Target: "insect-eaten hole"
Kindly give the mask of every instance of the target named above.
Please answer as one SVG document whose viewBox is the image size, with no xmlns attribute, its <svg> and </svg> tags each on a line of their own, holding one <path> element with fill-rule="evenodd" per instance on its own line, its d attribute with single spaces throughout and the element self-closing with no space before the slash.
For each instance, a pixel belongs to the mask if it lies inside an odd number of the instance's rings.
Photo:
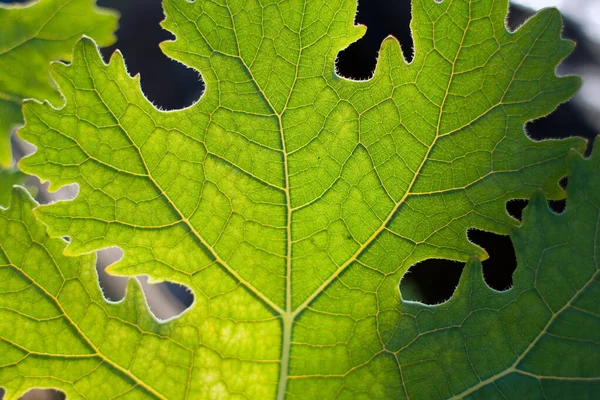
<svg viewBox="0 0 600 400">
<path fill-rule="evenodd" d="M 107 267 L 119 261 L 123 256 L 123 251 L 117 247 L 112 247 L 97 251 L 97 256 L 96 269 L 98 274 L 99 284 L 102 291 L 106 299 L 110 301 L 115 302 L 122 300 L 124 298 L 128 279 L 127 277 L 122 277 L 111 275 L 106 272 Z"/>
<path fill-rule="evenodd" d="M 400 292 L 404 300 L 417 301 L 429 305 L 439 304 L 451 298 L 459 282 L 465 263 L 443 259 L 428 259 L 410 267 L 404 276 L 400 284 Z"/>
<path fill-rule="evenodd" d="M 510 289 L 513 283 L 513 274 L 517 266 L 515 251 L 509 236 L 496 234 L 475 229 L 469 229 L 467 235 L 470 241 L 486 250 L 489 256 L 488 259 L 482 262 L 484 280 L 489 287 L 498 291 L 504 291 Z"/>
<path fill-rule="evenodd" d="M 566 197 L 565 199 L 559 200 L 548 200 L 548 205 L 551 210 L 556 213 L 559 214 L 563 213 L 566 209 Z M 568 185 L 568 177 L 563 177 L 559 182 L 559 184 L 563 190 L 567 190 L 566 189 Z"/>
<path fill-rule="evenodd" d="M 186 286 L 170 282 L 152 283 L 148 283 L 148 277 L 141 275 L 138 279 L 143 289 L 149 309 L 156 318 L 160 320 L 165 320 L 179 316 L 192 305 L 194 298 L 192 291 Z"/>
<path fill-rule="evenodd" d="M 194 296 L 188 287 L 171 282 L 149 283 L 147 276 L 141 276 L 137 278 L 141 285 L 144 292 L 149 309 L 156 318 L 160 320 L 166 320 L 180 315 L 191 306 L 194 300 Z M 125 297 L 127 284 L 130 278 L 111 275 L 106 272 L 107 267 L 119 261 L 123 256 L 123 251 L 119 248 L 113 247 L 98 251 L 97 262 L 96 268 L 98 273 L 99 283 L 103 293 L 106 299 L 113 302 L 121 301 Z"/>
<path fill-rule="evenodd" d="M 525 199 L 510 199 L 506 204 L 506 209 L 508 214 L 512 217 L 522 222 L 523 212 L 529 203 L 529 201 Z M 564 212 L 566 208 L 566 198 L 561 200 L 548 200 L 548 206 L 554 213 L 560 214 Z M 568 179 L 565 175 L 559 182 L 559 186 L 565 191 L 568 183 Z"/>
<path fill-rule="evenodd" d="M 67 397 L 63 392 L 53 389 L 31 389 L 22 396 L 19 400 L 63 400 Z M 0 388 L 0 399 L 4 399 L 4 393 Z"/>
<path fill-rule="evenodd" d="M 200 97 L 204 89 L 204 84 L 201 79 L 198 72 L 166 56 L 159 47 L 159 43 L 174 39 L 173 35 L 161 27 L 160 22 L 165 19 L 161 1 L 135 0 L 98 0 L 98 6 L 115 9 L 120 13 L 119 28 L 117 32 L 117 41 L 114 45 L 101 49 L 104 60 L 109 60 L 114 51 L 118 49 L 122 52 L 130 75 L 140 74 L 144 95 L 160 109 L 172 110 L 187 107 L 195 103 Z"/>
<path fill-rule="evenodd" d="M 357 80 L 363 80 L 371 78 L 376 66 L 378 53 L 380 49 L 382 41 L 389 35 L 396 37 L 401 44 L 404 57 L 408 62 L 412 61 L 413 55 L 413 41 L 409 25 L 411 20 L 411 2 L 407 0 L 396 1 L 382 0 L 359 1 L 356 23 L 367 25 L 367 31 L 365 36 L 339 53 L 336 64 L 338 73 L 342 76 Z"/>
<path fill-rule="evenodd" d="M 37 177 L 31 176 L 26 180 L 25 186 L 33 195 L 36 201 L 41 204 L 50 204 L 59 201 L 70 201 L 74 199 L 78 196 L 80 189 L 79 185 L 75 183 L 66 185 L 55 191 L 50 193 L 49 189 L 50 183 L 47 181 L 42 184 Z"/>
<path fill-rule="evenodd" d="M 561 199 L 563 200 L 548 200 L 548 205 L 550 209 L 554 212 L 558 214 L 562 214 L 566 209 L 566 199 Z"/>
<path fill-rule="evenodd" d="M 79 185 L 75 183 L 62 186 L 57 191 L 49 192 L 50 182 L 46 181 L 42 183 L 38 177 L 30 175 L 23 184 L 39 204 L 48 204 L 63 200 L 67 201 L 72 200 L 78 196 L 80 189 Z M 23 158 L 37 152 L 38 147 L 22 139 L 16 134 L 12 134 L 10 137 L 13 160 L 16 165 Z"/>
<path fill-rule="evenodd" d="M 566 103 L 561 105 L 549 115 L 543 118 L 536 119 L 528 122 L 525 129 L 528 137 L 535 141 L 539 141 L 547 139 L 563 139 L 571 137 L 581 137 L 588 140 L 588 145 L 585 153 L 588 157 L 591 153 L 592 145 L 597 134 L 597 129 L 587 121 L 579 106 L 572 103 Z M 563 71 L 564 63 L 558 67 L 559 74 L 568 75 L 567 69 Z"/>
<path fill-rule="evenodd" d="M 506 202 L 506 209 L 508 214 L 513 218 L 519 221 L 523 221 L 522 220 L 524 208 L 525 209 L 529 203 L 529 201 L 525 199 L 512 199 Z"/>
</svg>

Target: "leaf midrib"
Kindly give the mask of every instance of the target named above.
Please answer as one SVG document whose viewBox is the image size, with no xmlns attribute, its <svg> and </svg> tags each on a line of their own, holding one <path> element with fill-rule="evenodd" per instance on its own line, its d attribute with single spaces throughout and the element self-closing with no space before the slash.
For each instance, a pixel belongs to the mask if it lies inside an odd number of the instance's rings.
<svg viewBox="0 0 600 400">
<path fill-rule="evenodd" d="M 221 265 L 240 282 L 246 286 L 253 293 L 275 311 L 281 314 L 283 312 L 280 307 L 260 291 L 238 274 L 226 261 L 222 259 L 216 251 L 200 234 L 189 220 L 177 206 L 174 202 L 161 187 L 151 174 L 148 166 L 142 153 L 140 148 L 131 137 L 127 131 L 121 124 L 120 120 L 105 101 L 101 94 L 97 88 L 96 83 L 90 68 L 85 51 L 83 57 L 95 91 L 98 97 L 115 120 L 120 129 L 136 150 L 143 165 L 145 172 L 145 176 L 150 180 L 153 185 L 167 201 L 170 207 L 177 214 L 181 220 L 201 243 L 211 254 L 215 259 Z"/>
<path fill-rule="evenodd" d="M 247 72 L 263 98 L 276 117 L 278 121 L 284 166 L 285 187 L 283 188 L 286 198 L 287 217 L 286 230 L 287 235 L 286 266 L 286 304 L 284 310 L 242 277 L 230 266 L 219 255 L 204 239 L 173 201 L 164 191 L 152 176 L 139 147 L 135 143 L 98 91 L 85 52 L 84 57 L 87 69 L 93 82 L 95 91 L 120 128 L 139 154 L 148 178 L 160 193 L 167 201 L 172 209 L 188 227 L 197 239 L 207 248 L 218 263 L 224 266 L 226 270 L 268 306 L 282 317 L 282 354 L 280 368 L 280 375 L 277 399 L 284 399 L 285 393 L 289 364 L 289 359 L 292 325 L 301 312 L 325 290 L 348 266 L 352 264 L 386 227 L 408 196 L 437 141 L 439 137 L 444 106 L 447 100 L 454 73 L 454 68 L 462 47 L 468 26 L 463 30 L 463 36 L 452 66 L 452 70 L 440 109 L 436 131 L 436 135 L 428 149 L 418 169 L 414 172 L 413 177 L 402 198 L 398 201 L 377 230 L 360 246 L 358 250 L 303 302 L 299 306 L 292 310 L 291 272 L 292 253 L 291 230 L 292 212 L 289 179 L 289 171 L 282 118 L 285 113 L 297 80 L 299 64 L 302 53 L 302 45 L 299 50 L 295 78 L 282 111 L 278 113 L 258 83 L 252 72 L 243 60 L 236 35 L 236 43 L 238 50 L 238 55 L 226 55 L 238 60 Z M 187 19 L 194 24 L 198 33 L 210 47 L 196 23 Z M 236 31 L 231 10 L 227 7 L 235 33 Z"/>
<path fill-rule="evenodd" d="M 238 50 L 238 55 L 225 55 L 238 59 L 250 76 L 261 95 L 273 112 L 278 121 L 282 150 L 285 186 L 282 190 L 286 197 L 287 218 L 286 229 L 287 238 L 286 261 L 286 285 L 285 306 L 282 308 L 241 276 L 219 256 L 215 249 L 209 244 L 204 239 L 152 176 L 140 149 L 135 143 L 103 98 L 97 89 L 88 63 L 87 54 L 83 53 L 87 68 L 94 85 L 94 90 L 99 98 L 116 121 L 119 127 L 137 151 L 146 172 L 143 176 L 148 178 L 176 213 L 199 241 L 227 271 L 254 294 L 270 308 L 282 317 L 283 327 L 283 340 L 278 398 L 282 399 L 285 395 L 285 382 L 287 378 L 287 369 L 289 365 L 289 354 L 292 326 L 296 318 L 347 268 L 356 261 L 363 252 L 386 228 L 398 210 L 410 195 L 412 189 L 438 140 L 447 134 L 440 135 L 441 125 L 444 109 L 454 77 L 456 63 L 462 50 L 465 38 L 471 22 L 470 10 L 467 24 L 463 31 L 461 42 L 455 56 L 444 97 L 440 105 L 436 130 L 436 134 L 426 152 L 421 163 L 414 173 L 411 181 L 402 197 L 394 206 L 380 226 L 358 249 L 349 259 L 345 262 L 302 303 L 292 310 L 292 291 L 291 284 L 292 262 L 292 238 L 291 231 L 292 215 L 294 210 L 291 206 L 290 179 L 288 161 L 283 124 L 283 118 L 296 84 L 303 47 L 299 48 L 295 78 L 282 111 L 278 113 L 261 87 L 242 57 L 237 38 L 233 16 L 227 5 L 232 22 Z M 188 18 L 195 25 L 198 32 L 210 47 L 196 23 Z M 298 34 L 302 43 L 301 28 Z"/>
<path fill-rule="evenodd" d="M 438 119 L 436 129 L 436 134 L 433 140 L 424 156 L 422 161 L 418 168 L 413 172 L 413 177 L 401 199 L 397 202 L 381 225 L 359 248 L 347 261 L 343 264 L 299 306 L 294 310 L 294 317 L 298 315 L 327 287 L 350 265 L 357 260 L 360 255 L 379 235 L 383 231 L 384 231 L 393 217 L 401 206 L 410 195 L 412 189 L 431 153 L 437 142 L 440 137 L 440 133 L 443 111 L 455 73 L 455 66 L 463 47 L 465 37 L 471 22 L 471 5 L 469 2 L 469 19 L 467 24 L 463 31 L 460 44 L 452 64 L 452 70 L 449 76 L 448 82 L 444 97 L 439 107 Z"/>
<path fill-rule="evenodd" d="M 463 49 L 464 41 L 472 20 L 472 16 L 471 3 L 469 3 L 469 16 L 467 24 L 465 28 L 454 59 L 452 63 L 452 68 L 443 100 L 440 105 L 435 137 L 428 149 L 424 157 L 422 162 L 415 172 L 411 181 L 408 186 L 404 195 L 396 204 L 388 216 L 381 225 L 347 261 L 341 266 L 293 312 L 294 318 L 304 310 L 321 293 L 350 265 L 357 260 L 360 255 L 379 235 L 382 231 L 386 230 L 388 224 L 406 199 L 413 194 L 411 190 L 414 185 L 438 140 L 443 137 L 448 136 L 450 133 L 441 134 L 441 125 L 444 108 L 446 102 L 449 94 L 449 90 L 455 76 L 455 71 L 456 63 L 460 54 Z M 499 104 L 501 104 L 509 90 L 517 72 L 537 42 L 540 36 L 536 37 L 516 68 Z M 550 21 L 549 18 L 543 31 L 547 28 Z M 458 131 L 454 129 L 451 133 Z"/>
<path fill-rule="evenodd" d="M 284 106 L 281 113 L 277 112 L 250 69 L 243 59 L 237 38 L 234 18 L 229 6 L 226 6 L 230 17 L 238 51 L 238 57 L 230 56 L 238 59 L 243 66 L 272 112 L 276 115 L 278 121 L 284 166 L 285 191 L 287 214 L 286 232 L 287 236 L 286 275 L 286 299 L 285 312 L 280 312 L 283 324 L 282 335 L 282 352 L 277 399 L 281 400 L 285 398 L 288 374 L 292 329 L 293 324 L 296 318 L 311 303 L 350 265 L 357 259 L 360 255 L 379 235 L 387 226 L 397 211 L 407 198 L 430 154 L 440 136 L 441 123 L 443 111 L 454 75 L 456 62 L 461 51 L 471 20 L 469 11 L 469 20 L 464 30 L 459 47 L 452 65 L 452 69 L 443 100 L 440 106 L 435 137 L 428 149 L 418 169 L 414 172 L 413 177 L 403 196 L 395 205 L 388 216 L 370 238 L 361 245 L 358 250 L 303 302 L 293 311 L 291 307 L 292 302 L 291 279 L 292 244 L 291 225 L 293 209 L 291 203 L 288 162 L 282 118 L 286 110 L 298 77 L 298 70 L 303 49 L 301 33 L 303 22 L 303 18 L 298 32 L 300 43 L 294 80 Z M 196 23 L 188 19 L 195 26 L 198 33 L 210 47 Z M 306 0 L 303 6 L 306 7 Z"/>
</svg>

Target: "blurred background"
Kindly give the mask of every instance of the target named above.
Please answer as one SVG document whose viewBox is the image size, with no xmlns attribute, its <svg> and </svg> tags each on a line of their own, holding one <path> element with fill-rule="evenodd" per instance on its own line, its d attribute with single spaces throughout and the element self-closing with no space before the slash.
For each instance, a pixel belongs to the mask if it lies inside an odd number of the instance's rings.
<svg viewBox="0 0 600 400">
<path fill-rule="evenodd" d="M 600 0 L 513 0 L 507 20 L 510 29 L 515 29 L 540 8 L 552 6 L 558 8 L 565 18 L 564 36 L 577 42 L 577 49 L 560 67 L 558 71 L 562 75 L 573 74 L 584 77 L 584 85 L 572 101 L 561 106 L 549 117 L 529 123 L 526 128 L 529 135 L 534 139 L 580 136 L 591 139 L 600 131 Z M 148 99 L 161 109 L 175 109 L 189 106 L 201 96 L 204 86 L 198 73 L 168 58 L 160 50 L 157 44 L 174 37 L 158 25 L 163 16 L 160 0 L 97 0 L 100 6 L 116 9 L 121 13 L 120 28 L 117 33 L 118 42 L 113 46 L 101 50 L 106 61 L 117 48 L 123 53 L 131 75 L 141 74 L 142 88 Z M 412 59 L 412 40 L 409 27 L 411 17 L 409 0 L 360 0 L 356 22 L 368 26 L 366 36 L 339 54 L 337 65 L 338 74 L 353 79 L 368 79 L 372 74 L 381 42 L 388 35 L 398 37 L 407 60 Z M 400 285 L 403 298 L 436 305 L 450 298 L 457 284 L 464 264 L 442 260 L 430 260 L 413 266 Z M 484 264 L 484 277 L 489 286 L 497 290 L 505 290 L 511 287 L 513 273 L 516 267 L 514 251 L 509 237 L 471 230 L 468 234 L 470 239 L 487 250 L 491 257 Z M 146 292 L 151 311 L 159 318 L 165 319 L 179 314 L 193 302 L 193 297 L 186 288 L 169 283 L 149 285 L 145 277 L 138 277 Z M 104 293 L 109 300 L 117 301 L 123 298 L 127 279 L 108 276 L 103 270 L 121 257 L 120 249 L 107 249 L 99 252 L 97 268 Z M 77 194 L 77 187 L 67 187 L 52 195 L 32 177 L 28 184 L 37 188 L 37 198 L 40 203 L 72 198 Z M 63 395 L 54 391 L 36 390 L 28 393 L 25 399 L 61 399 Z M 31 152 L 32 148 L 13 136 L 13 150 L 16 159 Z M 513 201 L 506 206 L 510 214 L 519 219 L 527 202 Z M 550 206 L 557 212 L 564 210 L 565 202 L 551 202 Z M 23 1 L 0 0 L 0 4 Z"/>
</svg>

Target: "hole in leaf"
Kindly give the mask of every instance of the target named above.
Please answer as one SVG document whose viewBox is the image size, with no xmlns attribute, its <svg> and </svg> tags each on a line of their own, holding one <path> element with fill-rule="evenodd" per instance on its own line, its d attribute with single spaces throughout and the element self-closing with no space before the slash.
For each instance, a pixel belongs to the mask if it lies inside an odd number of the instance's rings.
<svg viewBox="0 0 600 400">
<path fill-rule="evenodd" d="M 144 291 L 149 308 L 156 318 L 163 320 L 177 316 L 183 313 L 186 309 L 190 307 L 194 299 L 192 292 L 185 286 L 169 282 L 163 282 L 154 284 L 148 283 L 148 277 L 141 275 L 138 279 Z M 106 268 L 118 261 L 123 257 L 123 251 L 117 247 L 111 247 L 97 252 L 97 263 L 96 267 L 98 272 L 99 283 L 105 297 L 109 300 L 114 302 L 121 301 L 126 295 L 126 289 L 129 278 L 111 275 L 106 272 Z"/>
<path fill-rule="evenodd" d="M 118 41 L 114 45 L 101 50 L 104 59 L 108 60 L 113 52 L 118 49 L 123 53 L 129 74 L 133 76 L 140 72 L 143 91 L 146 97 L 158 107 L 167 110 L 179 109 L 189 106 L 198 100 L 204 88 L 204 84 L 199 77 L 199 73 L 167 57 L 158 46 L 160 42 L 174 39 L 175 37 L 158 24 L 165 18 L 160 0 L 98 0 L 98 6 L 119 10 L 120 15 L 119 28 L 117 32 Z"/>
<path fill-rule="evenodd" d="M 550 138 L 560 139 L 572 137 L 582 137 L 588 140 L 588 148 L 586 152 L 589 155 L 591 151 L 591 145 L 594 139 L 597 134 L 597 130 L 586 120 L 585 115 L 575 103 L 567 103 L 561 105 L 548 116 L 527 122 L 525 130 L 528 136 L 535 141 L 540 141 Z M 562 63 L 558 71 L 566 76 L 567 72 L 561 69 Z"/>
<path fill-rule="evenodd" d="M 554 212 L 558 214 L 560 214 L 564 212 L 566 208 L 566 197 L 565 199 L 559 200 L 548 200 L 548 205 L 550 209 Z M 568 177 L 564 176 L 559 182 L 560 187 L 566 190 L 568 183 Z"/>
<path fill-rule="evenodd" d="M 567 190 L 566 189 L 568 185 L 568 176 L 563 176 L 559 181 L 559 185 L 563 190 Z"/>
<path fill-rule="evenodd" d="M 508 27 L 511 32 L 515 31 L 520 27 L 534 14 L 534 10 L 526 7 L 521 7 L 513 4 L 512 0 L 510 3 L 508 15 L 506 21 Z"/>
<path fill-rule="evenodd" d="M 515 251 L 509 236 L 496 234 L 475 229 L 469 229 L 467 235 L 470 241 L 485 249 L 488 252 L 489 258 L 482 262 L 484 280 L 489 287 L 498 291 L 503 291 L 508 289 L 512 286 L 513 280 L 513 274 L 517 267 Z"/>
<path fill-rule="evenodd" d="M 557 214 L 561 214 L 565 211 L 566 207 L 566 199 L 561 199 L 563 200 L 548 200 L 548 205 L 551 210 Z"/>
<path fill-rule="evenodd" d="M 378 54 L 382 42 L 388 35 L 392 35 L 399 40 L 405 59 L 410 62 L 413 57 L 413 42 L 410 29 L 411 13 L 411 4 L 409 0 L 398 0 L 394 1 L 384 0 L 359 1 L 356 23 L 367 25 L 367 31 L 365 36 L 338 54 L 337 65 L 338 74 L 356 80 L 370 79 L 375 69 Z"/>
<path fill-rule="evenodd" d="M 114 302 L 122 300 L 124 297 L 128 279 L 127 277 L 121 277 L 108 274 L 105 270 L 109 266 L 120 260 L 123 256 L 123 251 L 117 246 L 97 251 L 97 260 L 96 267 L 100 286 L 105 297 L 107 299 Z"/>
<path fill-rule="evenodd" d="M 66 397 L 64 393 L 60 391 L 52 389 L 32 389 L 22 396 L 20 400 L 64 400 Z M 3 392 L 0 397 L 3 398 Z"/>
<path fill-rule="evenodd" d="M 443 259 L 428 259 L 412 266 L 405 274 L 400 284 L 400 291 L 404 300 L 416 301 L 430 305 L 439 304 L 451 298 L 458 284 L 462 272 L 464 268 L 464 263 L 460 262 Z"/>
<path fill-rule="evenodd" d="M 149 308 L 153 315 L 160 320 L 166 320 L 180 315 L 188 308 L 192 305 L 194 298 L 190 289 L 185 286 L 169 282 L 163 282 L 155 284 L 149 283 L 147 276 L 142 276 L 138 278 L 144 291 Z"/>
<path fill-rule="evenodd" d="M 529 201 L 525 199 L 512 199 L 506 202 L 506 209 L 509 215 L 518 221 L 522 221 L 522 217 L 524 209 L 526 208 L 529 203 Z"/>
<path fill-rule="evenodd" d="M 28 177 L 24 184 L 29 191 L 40 204 L 46 204 L 55 202 L 61 200 L 73 200 L 79 193 L 79 185 L 75 183 L 66 185 L 54 192 L 49 191 L 50 182 L 46 181 L 43 184 L 37 176 L 28 176 Z M 15 134 L 11 134 L 11 147 L 13 155 L 14 164 L 17 165 L 17 162 L 24 157 L 32 154 L 37 151 L 37 147 L 23 140 Z"/>
<path fill-rule="evenodd" d="M 78 196 L 79 192 L 79 185 L 75 183 L 73 184 L 66 185 L 54 192 L 49 192 L 49 182 L 44 182 L 42 185 L 37 177 L 33 177 L 30 181 L 33 186 L 37 188 L 37 193 L 35 197 L 37 201 L 41 204 L 46 204 L 53 203 L 59 201 L 69 201 L 74 199 Z"/>
</svg>

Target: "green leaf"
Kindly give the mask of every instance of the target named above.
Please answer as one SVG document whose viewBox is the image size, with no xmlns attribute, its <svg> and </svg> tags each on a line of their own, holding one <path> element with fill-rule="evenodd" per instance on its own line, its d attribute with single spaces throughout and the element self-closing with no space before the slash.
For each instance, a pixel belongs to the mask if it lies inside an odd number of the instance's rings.
<svg viewBox="0 0 600 400">
<path fill-rule="evenodd" d="M 599 244 L 596 233 L 600 226 L 600 154 L 597 150 L 589 161 L 575 154 L 570 157 L 569 192 L 566 212 L 558 216 L 549 210 L 542 196 L 536 196 L 524 213 L 524 224 L 512 233 L 519 264 L 512 289 L 503 293 L 494 292 L 483 282 L 480 262 L 474 259 L 469 263 L 453 298 L 444 304 L 432 307 L 404 301 L 399 310 L 387 311 L 403 313 L 387 347 L 402 368 L 406 391 L 414 398 L 462 397 L 489 398 L 593 398 L 600 388 L 600 368 L 597 357 L 600 338 L 600 308 L 597 301 L 600 291 L 599 266 L 596 255 Z M 161 324 L 149 317 L 139 283 L 132 279 L 123 304 L 106 304 L 98 287 L 93 256 L 65 257 L 62 253 L 66 242 L 47 237 L 44 226 L 32 215 L 35 203 L 24 189 L 14 187 L 11 209 L 0 212 L 0 273 L 3 283 L 0 296 L 0 351 L 3 356 L 0 368 L 0 384 L 8 388 L 7 400 L 15 398 L 30 387 L 56 387 L 65 391 L 70 398 L 110 398 L 114 396 L 180 398 L 184 387 L 176 381 L 186 376 L 191 385 L 189 372 L 181 367 L 191 365 L 190 355 L 200 350 L 198 316 L 207 313 L 196 308 L 180 319 Z M 403 398 L 391 371 L 374 369 L 345 379 L 360 385 L 371 384 L 374 377 L 389 384 L 387 398 Z M 240 338 L 242 320 L 211 321 L 209 330 L 223 324 L 227 325 L 228 338 Z M 215 296 L 212 308 L 235 316 L 235 308 L 240 308 L 240 315 L 254 315 L 233 303 L 227 303 Z M 208 393 L 200 386 L 187 391 L 189 397 L 210 398 L 223 393 L 219 389 Z M 322 385 L 305 386 L 314 391 L 303 394 L 309 398 L 324 398 Z M 230 362 L 230 367 L 241 376 L 229 376 L 233 381 L 247 379 L 246 370 Z M 247 396 L 262 398 L 261 385 Z M 163 385 L 169 388 L 162 395 L 151 387 Z M 350 397 L 354 394 L 349 386 L 339 397 Z M 227 377 L 229 371 L 223 370 L 219 379 Z M 370 392 L 369 398 L 379 398 L 376 392 Z M 138 375 L 145 376 L 150 385 L 143 382 Z"/>
<path fill-rule="evenodd" d="M 513 288 L 503 293 L 494 292 L 483 282 L 480 262 L 470 261 L 453 299 L 444 304 L 432 307 L 403 302 L 399 311 L 408 324 L 399 323 L 397 332 L 388 344 L 402 368 L 406 391 L 416 398 L 463 397 L 470 395 L 475 398 L 537 398 L 552 394 L 554 398 L 593 398 L 600 388 L 600 366 L 597 359 L 600 330 L 598 298 L 600 282 L 596 255 L 599 243 L 596 233 L 600 224 L 600 197 L 596 189 L 600 182 L 600 155 L 597 150 L 589 162 L 573 154 L 570 161 L 568 205 L 565 214 L 557 215 L 549 210 L 542 196 L 536 196 L 525 212 L 523 225 L 512 233 L 519 263 Z M 161 324 L 149 317 L 139 283 L 131 281 L 123 304 L 106 305 L 98 287 L 93 255 L 66 257 L 61 254 L 66 243 L 60 239 L 50 239 L 31 211 L 35 203 L 24 189 L 14 188 L 11 209 L 0 212 L 0 264 L 3 285 L 0 295 L 0 347 L 3 356 L 0 371 L 0 384 L 8 388 L 8 399 L 15 398 L 30 387 L 59 387 L 72 398 L 108 398 L 122 393 L 132 397 L 181 397 L 182 385 L 173 385 L 166 396 L 158 394 L 135 374 L 145 374 L 154 382 L 186 375 L 177 365 L 187 361 L 199 342 L 191 340 L 198 327 L 190 316 L 200 314 L 196 308 L 181 319 Z M 390 371 L 381 370 L 352 379 L 361 384 Z M 315 385 L 307 397 L 320 398 L 323 387 Z M 200 389 L 187 393 L 192 397 L 211 397 Z M 218 300 L 220 310 L 232 307 Z M 229 329 L 242 321 L 230 320 Z M 459 388 L 471 377 L 472 385 Z M 397 387 L 399 382 L 389 380 L 390 387 Z"/>
<path fill-rule="evenodd" d="M 0 168 L 0 206 L 5 207 L 9 205 L 10 200 L 10 196 L 11 190 L 14 185 L 22 184 L 26 179 L 26 175 L 21 172 L 17 170 L 11 169 L 4 169 Z"/>
<path fill-rule="evenodd" d="M 595 150 L 593 157 L 587 161 L 574 151 L 570 156 L 569 180 L 566 212 L 559 215 L 550 210 L 544 197 L 539 194 L 534 197 L 524 212 L 523 225 L 512 232 L 511 237 L 517 257 L 517 267 L 512 288 L 505 292 L 495 292 L 484 283 L 480 261 L 474 258 L 467 265 L 453 298 L 439 306 L 431 307 L 403 301 L 395 329 L 410 326 L 401 334 L 390 335 L 390 347 L 401 367 L 407 393 L 416 398 L 532 399 L 536 398 L 593 399 L 600 389 L 600 310 L 598 299 L 600 292 L 600 264 L 598 260 L 600 217 L 600 151 Z"/>
<path fill-rule="evenodd" d="M 57 387 L 65 390 L 71 398 L 108 398 L 123 392 L 135 397 L 146 390 L 152 393 L 143 382 L 137 382 L 132 364 L 124 367 L 136 341 L 143 340 L 144 346 L 153 347 L 161 341 L 163 350 L 171 350 L 174 340 L 163 340 L 162 335 L 169 328 L 154 321 L 147 310 L 141 288 L 133 279 L 128 287 L 126 300 L 121 304 L 107 304 L 100 291 L 95 270 L 95 254 L 78 257 L 67 257 L 62 254 L 66 243 L 63 239 L 52 239 L 47 236 L 44 225 L 35 218 L 31 208 L 38 206 L 25 189 L 15 186 L 12 191 L 11 207 L 7 210 L 0 210 L 0 273 L 2 280 L 0 299 L 0 351 L 2 358 L 0 369 L 0 384 L 7 389 L 7 399 L 16 399 L 30 387 Z M 181 355 L 181 348 L 177 348 L 172 354 L 161 354 L 165 361 Z M 150 364 L 153 360 L 146 358 L 145 362 Z"/>
<path fill-rule="evenodd" d="M 49 62 L 56 60 L 70 60 L 74 44 L 83 35 L 89 35 L 103 46 L 112 44 L 116 40 L 113 34 L 117 25 L 117 14 L 95 7 L 95 0 L 42 0 L 24 5 L 0 5 L 0 166 L 7 167 L 11 160 L 9 134 L 11 128 L 22 123 L 21 110 L 22 99 L 31 98 L 48 100 L 57 105 L 62 103 L 61 97 L 49 75 Z"/>
<path fill-rule="evenodd" d="M 2 93 L 0 93 L 0 168 L 6 167 L 10 166 L 12 159 L 10 145 L 10 131 L 14 126 L 22 123 L 21 106 L 20 100 L 10 101 L 2 98 Z"/>
<path fill-rule="evenodd" d="M 186 285 L 195 293 L 195 304 L 181 317 L 159 326 L 162 331 L 150 344 L 141 323 L 132 325 L 132 337 L 102 329 L 104 323 L 85 325 L 79 322 L 94 317 L 73 294 L 68 302 L 81 308 L 72 318 L 99 357 L 113 367 L 109 370 L 149 397 L 170 398 L 444 398 L 481 387 L 492 377 L 530 381 L 510 367 L 532 357 L 555 314 L 572 301 L 568 290 L 587 287 L 591 269 L 575 262 L 576 274 L 560 276 L 564 288 L 537 296 L 526 278 L 518 278 L 512 292 L 499 294 L 479 284 L 477 299 L 463 293 L 485 251 L 466 240 L 469 227 L 510 235 L 520 223 L 507 215 L 504 204 L 512 198 L 530 198 L 540 192 L 553 199 L 564 196 L 557 182 L 566 172 L 569 149 L 584 145 L 578 140 L 533 142 L 522 132 L 525 122 L 547 114 L 577 91 L 579 78 L 555 76 L 555 68 L 574 46 L 560 38 L 562 23 L 557 10 L 542 10 L 515 33 L 506 31 L 507 0 L 414 0 L 413 7 L 414 62 L 406 65 L 396 39 L 385 39 L 373 79 L 358 83 L 335 75 L 334 64 L 337 53 L 364 34 L 364 27 L 354 27 L 355 1 L 294 0 L 285 2 L 164 0 L 167 27 L 178 39 L 162 44 L 166 54 L 200 71 L 208 88 L 200 100 L 186 110 L 158 111 L 141 93 L 138 77 L 130 78 L 119 52 L 104 65 L 93 42 L 85 38 L 76 47 L 72 65 L 54 64 L 52 73 L 67 101 L 62 109 L 28 101 L 21 137 L 38 146 L 38 152 L 20 162 L 23 169 L 51 182 L 51 190 L 76 182 L 81 190 L 75 200 L 37 207 L 35 215 L 49 227 L 49 236 L 71 238 L 64 254 L 76 257 L 111 245 L 122 248 L 125 256 L 109 270 L 124 276 L 145 275 Z M 454 300 L 434 308 L 401 301 L 398 282 L 411 265 L 433 257 L 471 262 Z M 524 370 L 535 376 L 554 376 L 550 383 L 558 398 L 570 390 L 592 390 L 597 378 L 597 361 L 585 350 L 574 375 L 538 361 Z M 45 377 L 44 386 L 57 386 L 70 396 L 105 397 L 95 388 L 112 378 L 93 379 L 84 393 L 76 376 L 48 382 L 61 369 L 53 365 L 21 375 Z M 589 225 L 596 211 L 564 220 Z M 589 233 L 585 255 L 591 264 L 594 248 Z M 556 258 L 551 263 L 569 263 L 573 258 Z M 528 259 L 522 275 L 535 265 Z"/>
</svg>

